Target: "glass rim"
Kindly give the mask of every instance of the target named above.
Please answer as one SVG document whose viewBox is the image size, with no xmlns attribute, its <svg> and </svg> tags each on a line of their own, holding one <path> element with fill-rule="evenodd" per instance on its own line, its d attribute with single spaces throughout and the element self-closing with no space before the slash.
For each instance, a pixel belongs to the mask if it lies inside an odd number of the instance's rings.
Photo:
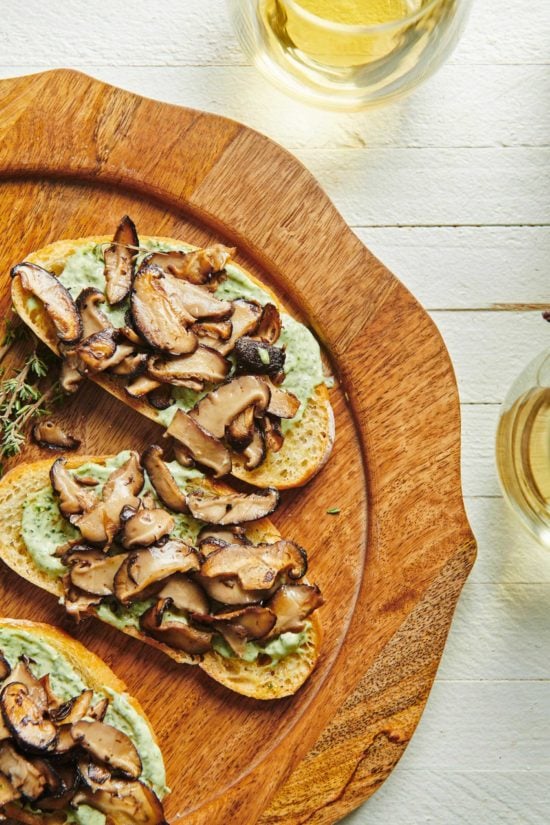
<svg viewBox="0 0 550 825">
<path fill-rule="evenodd" d="M 398 18 L 384 23 L 363 25 L 361 24 L 350 24 L 331 21 L 321 17 L 299 5 L 295 0 L 283 0 L 284 4 L 290 7 L 299 15 L 320 27 L 346 34 L 365 34 L 387 30 L 414 23 L 440 3 L 443 0 L 432 0 L 426 5 L 415 12 L 412 12 L 405 17 Z"/>
</svg>

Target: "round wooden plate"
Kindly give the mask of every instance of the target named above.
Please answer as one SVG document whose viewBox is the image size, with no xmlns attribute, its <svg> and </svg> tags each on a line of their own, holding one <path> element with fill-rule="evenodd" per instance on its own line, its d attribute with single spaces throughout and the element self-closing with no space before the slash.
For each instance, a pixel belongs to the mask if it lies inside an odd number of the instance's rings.
<svg viewBox="0 0 550 825">
<path fill-rule="evenodd" d="M 93 620 L 75 627 L 54 600 L 4 569 L 0 580 L 2 614 L 60 624 L 104 658 L 126 682 L 145 707 L 160 738 L 173 791 L 166 805 L 170 822 L 215 824 L 332 823 L 363 801 L 389 774 L 410 738 L 426 701 L 460 589 L 475 558 L 475 543 L 464 513 L 460 483 L 460 422 L 456 384 L 446 349 L 432 321 L 398 280 L 360 243 L 308 172 L 294 157 L 260 134 L 228 119 L 144 99 L 71 71 L 56 71 L 0 82 L 0 307 L 5 315 L 9 307 L 8 269 L 30 251 L 55 240 L 111 232 L 124 212 L 130 214 L 143 234 L 169 235 L 201 245 L 216 238 L 239 246 L 238 260 L 271 285 L 316 332 L 334 366 L 339 385 L 332 391 L 337 437 L 332 459 L 307 488 L 286 494 L 274 520 L 283 533 L 309 548 L 311 578 L 320 584 L 327 602 L 321 613 L 326 633 L 318 669 L 297 696 L 267 704 L 245 699 L 222 688 L 197 669 L 185 667 Z M 87 453 L 106 453 L 129 447 L 141 449 L 160 437 L 160 429 L 90 384 L 60 412 Z M 41 451 L 29 445 L 18 461 L 37 457 Z"/>
</svg>

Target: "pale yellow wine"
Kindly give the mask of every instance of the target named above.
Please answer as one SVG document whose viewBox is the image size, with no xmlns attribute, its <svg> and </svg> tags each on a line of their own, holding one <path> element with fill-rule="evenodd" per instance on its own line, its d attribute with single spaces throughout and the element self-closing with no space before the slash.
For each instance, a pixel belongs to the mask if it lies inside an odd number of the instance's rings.
<svg viewBox="0 0 550 825">
<path fill-rule="evenodd" d="M 387 55 L 395 46 L 396 39 L 400 36 L 399 23 L 427 5 L 427 0 L 294 0 L 294 4 L 283 0 L 264 0 L 263 15 L 268 27 L 282 46 L 301 51 L 302 55 L 326 66 L 341 67 L 352 67 L 366 64 Z M 384 23 L 388 26 L 383 29 L 358 33 L 339 31 L 323 25 L 319 20 L 329 23 L 342 24 L 349 26 L 374 27 Z"/>
</svg>

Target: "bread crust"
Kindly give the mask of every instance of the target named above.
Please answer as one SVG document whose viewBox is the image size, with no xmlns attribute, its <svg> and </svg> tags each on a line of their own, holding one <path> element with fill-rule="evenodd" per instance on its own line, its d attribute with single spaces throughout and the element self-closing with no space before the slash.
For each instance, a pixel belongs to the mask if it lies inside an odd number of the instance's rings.
<svg viewBox="0 0 550 825">
<path fill-rule="evenodd" d="M 203 659 L 175 650 L 130 626 L 116 629 L 161 651 L 180 664 L 198 665 L 214 679 L 235 691 L 259 699 L 273 699 L 295 693 L 311 672 L 318 657 L 321 640 L 320 620 L 314 615 L 312 644 L 308 649 L 308 655 L 300 662 L 292 660 L 294 672 L 290 677 L 288 663 L 295 654 L 291 654 L 274 668 L 270 680 L 275 686 L 267 691 L 263 672 L 258 668 L 256 689 L 249 673 L 250 664 L 234 659 L 227 659 L 214 652 L 207 654 Z M 28 581 L 60 598 L 64 594 L 61 582 L 38 568 L 29 556 L 21 534 L 21 521 L 23 504 L 27 496 L 42 489 L 49 484 L 49 471 L 55 458 L 20 464 L 6 474 L 0 481 L 0 522 L 3 527 L 0 542 L 0 557 L 9 567 Z M 251 541 L 274 541 L 280 538 L 280 534 L 269 519 L 261 519 L 246 530 Z M 88 462 L 103 464 L 110 456 L 72 455 L 66 457 L 68 469 L 74 469 Z M 205 478 L 201 483 L 209 491 L 227 492 L 231 488 Z M 242 664 L 242 680 L 236 679 L 236 671 Z M 104 620 L 94 615 L 95 619 Z"/>
<path fill-rule="evenodd" d="M 234 456 L 233 476 L 261 488 L 273 486 L 279 489 L 286 489 L 303 486 L 324 466 L 331 452 L 334 441 L 334 419 L 327 388 L 323 383 L 316 388 L 315 397 L 308 401 L 301 420 L 293 429 L 295 436 L 290 444 L 287 436 L 280 452 L 269 454 L 265 462 L 255 471 L 247 471 L 238 455 Z M 52 323 L 42 306 L 29 306 L 27 294 L 21 285 L 20 279 L 17 275 L 12 281 L 12 300 L 17 313 L 42 341 L 58 355 L 57 338 Z M 60 240 L 29 254 L 25 260 L 41 266 L 59 276 L 67 257 L 89 243 L 108 244 L 113 239 L 109 236 L 91 236 L 72 240 Z M 120 380 L 103 372 L 89 378 L 121 401 L 146 417 L 160 424 L 158 412 L 147 401 L 129 396 Z M 286 313 L 286 308 L 268 287 L 239 265 L 232 263 L 254 283 L 268 294 L 273 304 Z M 174 244 L 186 242 L 162 236 L 143 235 L 142 241 Z M 314 427 L 315 439 L 305 438 L 305 432 Z M 302 442 L 307 442 L 307 447 L 297 453 Z"/>
</svg>

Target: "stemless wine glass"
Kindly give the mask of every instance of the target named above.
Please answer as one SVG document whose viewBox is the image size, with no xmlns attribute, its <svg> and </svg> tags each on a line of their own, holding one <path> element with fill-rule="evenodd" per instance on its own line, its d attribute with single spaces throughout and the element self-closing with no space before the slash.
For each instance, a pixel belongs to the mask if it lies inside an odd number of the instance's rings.
<svg viewBox="0 0 550 825">
<path fill-rule="evenodd" d="M 332 109 L 353 110 L 380 103 L 402 95 L 411 90 L 431 74 L 452 51 L 464 26 L 471 0 L 229 0 L 230 13 L 244 51 L 261 71 L 282 89 L 309 103 Z"/>
<path fill-rule="evenodd" d="M 501 484 L 505 495 L 515 512 L 541 543 L 550 548 L 550 349 L 542 353 L 530 363 L 513 384 L 503 404 L 497 432 L 496 457 Z"/>
</svg>

